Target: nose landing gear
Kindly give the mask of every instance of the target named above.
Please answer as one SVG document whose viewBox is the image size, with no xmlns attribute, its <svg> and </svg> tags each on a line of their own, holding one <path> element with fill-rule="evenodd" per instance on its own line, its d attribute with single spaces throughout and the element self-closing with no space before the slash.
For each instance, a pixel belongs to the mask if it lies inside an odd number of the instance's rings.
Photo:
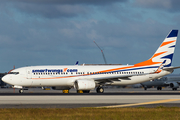
<svg viewBox="0 0 180 120">
<path fill-rule="evenodd" d="M 19 89 L 19 93 L 23 93 L 25 91 L 23 89 Z"/>
<path fill-rule="evenodd" d="M 26 88 L 22 88 L 24 89 L 19 89 L 19 93 L 24 93 L 24 90 L 29 90 Z"/>
</svg>

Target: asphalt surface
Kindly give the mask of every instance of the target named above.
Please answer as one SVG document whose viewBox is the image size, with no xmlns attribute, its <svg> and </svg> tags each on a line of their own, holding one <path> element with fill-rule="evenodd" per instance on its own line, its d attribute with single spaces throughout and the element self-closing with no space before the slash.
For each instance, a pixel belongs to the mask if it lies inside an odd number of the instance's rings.
<svg viewBox="0 0 180 120">
<path fill-rule="evenodd" d="M 161 106 L 168 107 L 180 107 L 180 92 L 179 90 L 175 91 L 172 91 L 171 88 L 166 88 L 158 92 L 155 88 L 149 89 L 145 92 L 143 88 L 105 88 L 105 93 L 96 93 L 95 90 L 92 90 L 91 93 L 76 93 L 76 91 L 72 89 L 69 93 L 62 93 L 62 90 L 43 90 L 39 88 L 31 88 L 23 93 L 22 94 L 18 93 L 18 89 L 6 88 L 1 88 L 0 91 L 0 108 L 71 108 L 92 107 L 99 107 L 97 108 L 105 107 L 109 108 L 126 107 L 157 107 Z"/>
</svg>

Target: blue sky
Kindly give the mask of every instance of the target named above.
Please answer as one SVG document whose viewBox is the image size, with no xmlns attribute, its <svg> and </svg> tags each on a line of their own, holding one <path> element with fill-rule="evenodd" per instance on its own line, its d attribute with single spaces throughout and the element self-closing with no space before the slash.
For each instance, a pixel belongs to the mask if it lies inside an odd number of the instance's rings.
<svg viewBox="0 0 180 120">
<path fill-rule="evenodd" d="M 180 1 L 174 0 L 116 0 L 0 0 L 0 52 L 1 56 L 0 63 L 1 63 L 0 72 L 7 72 L 15 66 L 17 68 L 25 66 L 44 65 L 66 65 L 64 64 L 73 65 L 77 60 L 81 64 L 85 63 L 89 64 L 96 63 L 94 64 L 104 63 L 101 52 L 93 42 L 95 40 L 103 50 L 107 60 L 107 63 L 116 64 L 134 64 L 149 59 L 159 46 L 171 29 L 180 29 Z M 180 66 L 180 43 L 178 39 L 172 65 L 175 66 Z M 180 73 L 180 70 L 176 70 L 175 73 Z"/>
</svg>

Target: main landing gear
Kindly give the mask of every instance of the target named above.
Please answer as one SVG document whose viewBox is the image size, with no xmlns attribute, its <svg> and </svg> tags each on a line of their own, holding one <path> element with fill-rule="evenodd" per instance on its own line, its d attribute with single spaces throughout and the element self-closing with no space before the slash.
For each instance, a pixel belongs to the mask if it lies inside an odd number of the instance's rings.
<svg viewBox="0 0 180 120">
<path fill-rule="evenodd" d="M 147 87 L 144 87 L 144 90 L 147 90 Z"/>
<path fill-rule="evenodd" d="M 102 87 L 98 87 L 96 90 L 97 93 L 103 93 L 104 92 L 104 88 Z"/>
<path fill-rule="evenodd" d="M 25 91 L 23 89 L 19 89 L 19 93 L 23 93 Z"/>
<path fill-rule="evenodd" d="M 159 87 L 158 85 L 157 90 L 162 90 L 162 87 Z"/>
<path fill-rule="evenodd" d="M 177 88 L 172 88 L 172 90 L 177 90 Z"/>
</svg>

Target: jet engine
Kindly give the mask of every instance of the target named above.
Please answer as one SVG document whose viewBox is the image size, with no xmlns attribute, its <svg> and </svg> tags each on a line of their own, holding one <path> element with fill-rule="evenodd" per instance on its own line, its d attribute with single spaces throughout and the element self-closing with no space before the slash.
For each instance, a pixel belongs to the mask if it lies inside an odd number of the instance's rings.
<svg viewBox="0 0 180 120">
<path fill-rule="evenodd" d="M 95 88 L 95 84 L 94 80 L 76 80 L 74 84 L 75 89 L 80 90 L 91 90 Z"/>
<path fill-rule="evenodd" d="M 170 83 L 170 87 L 173 88 L 179 88 L 179 84 L 175 82 L 171 82 L 173 83 Z"/>
</svg>

